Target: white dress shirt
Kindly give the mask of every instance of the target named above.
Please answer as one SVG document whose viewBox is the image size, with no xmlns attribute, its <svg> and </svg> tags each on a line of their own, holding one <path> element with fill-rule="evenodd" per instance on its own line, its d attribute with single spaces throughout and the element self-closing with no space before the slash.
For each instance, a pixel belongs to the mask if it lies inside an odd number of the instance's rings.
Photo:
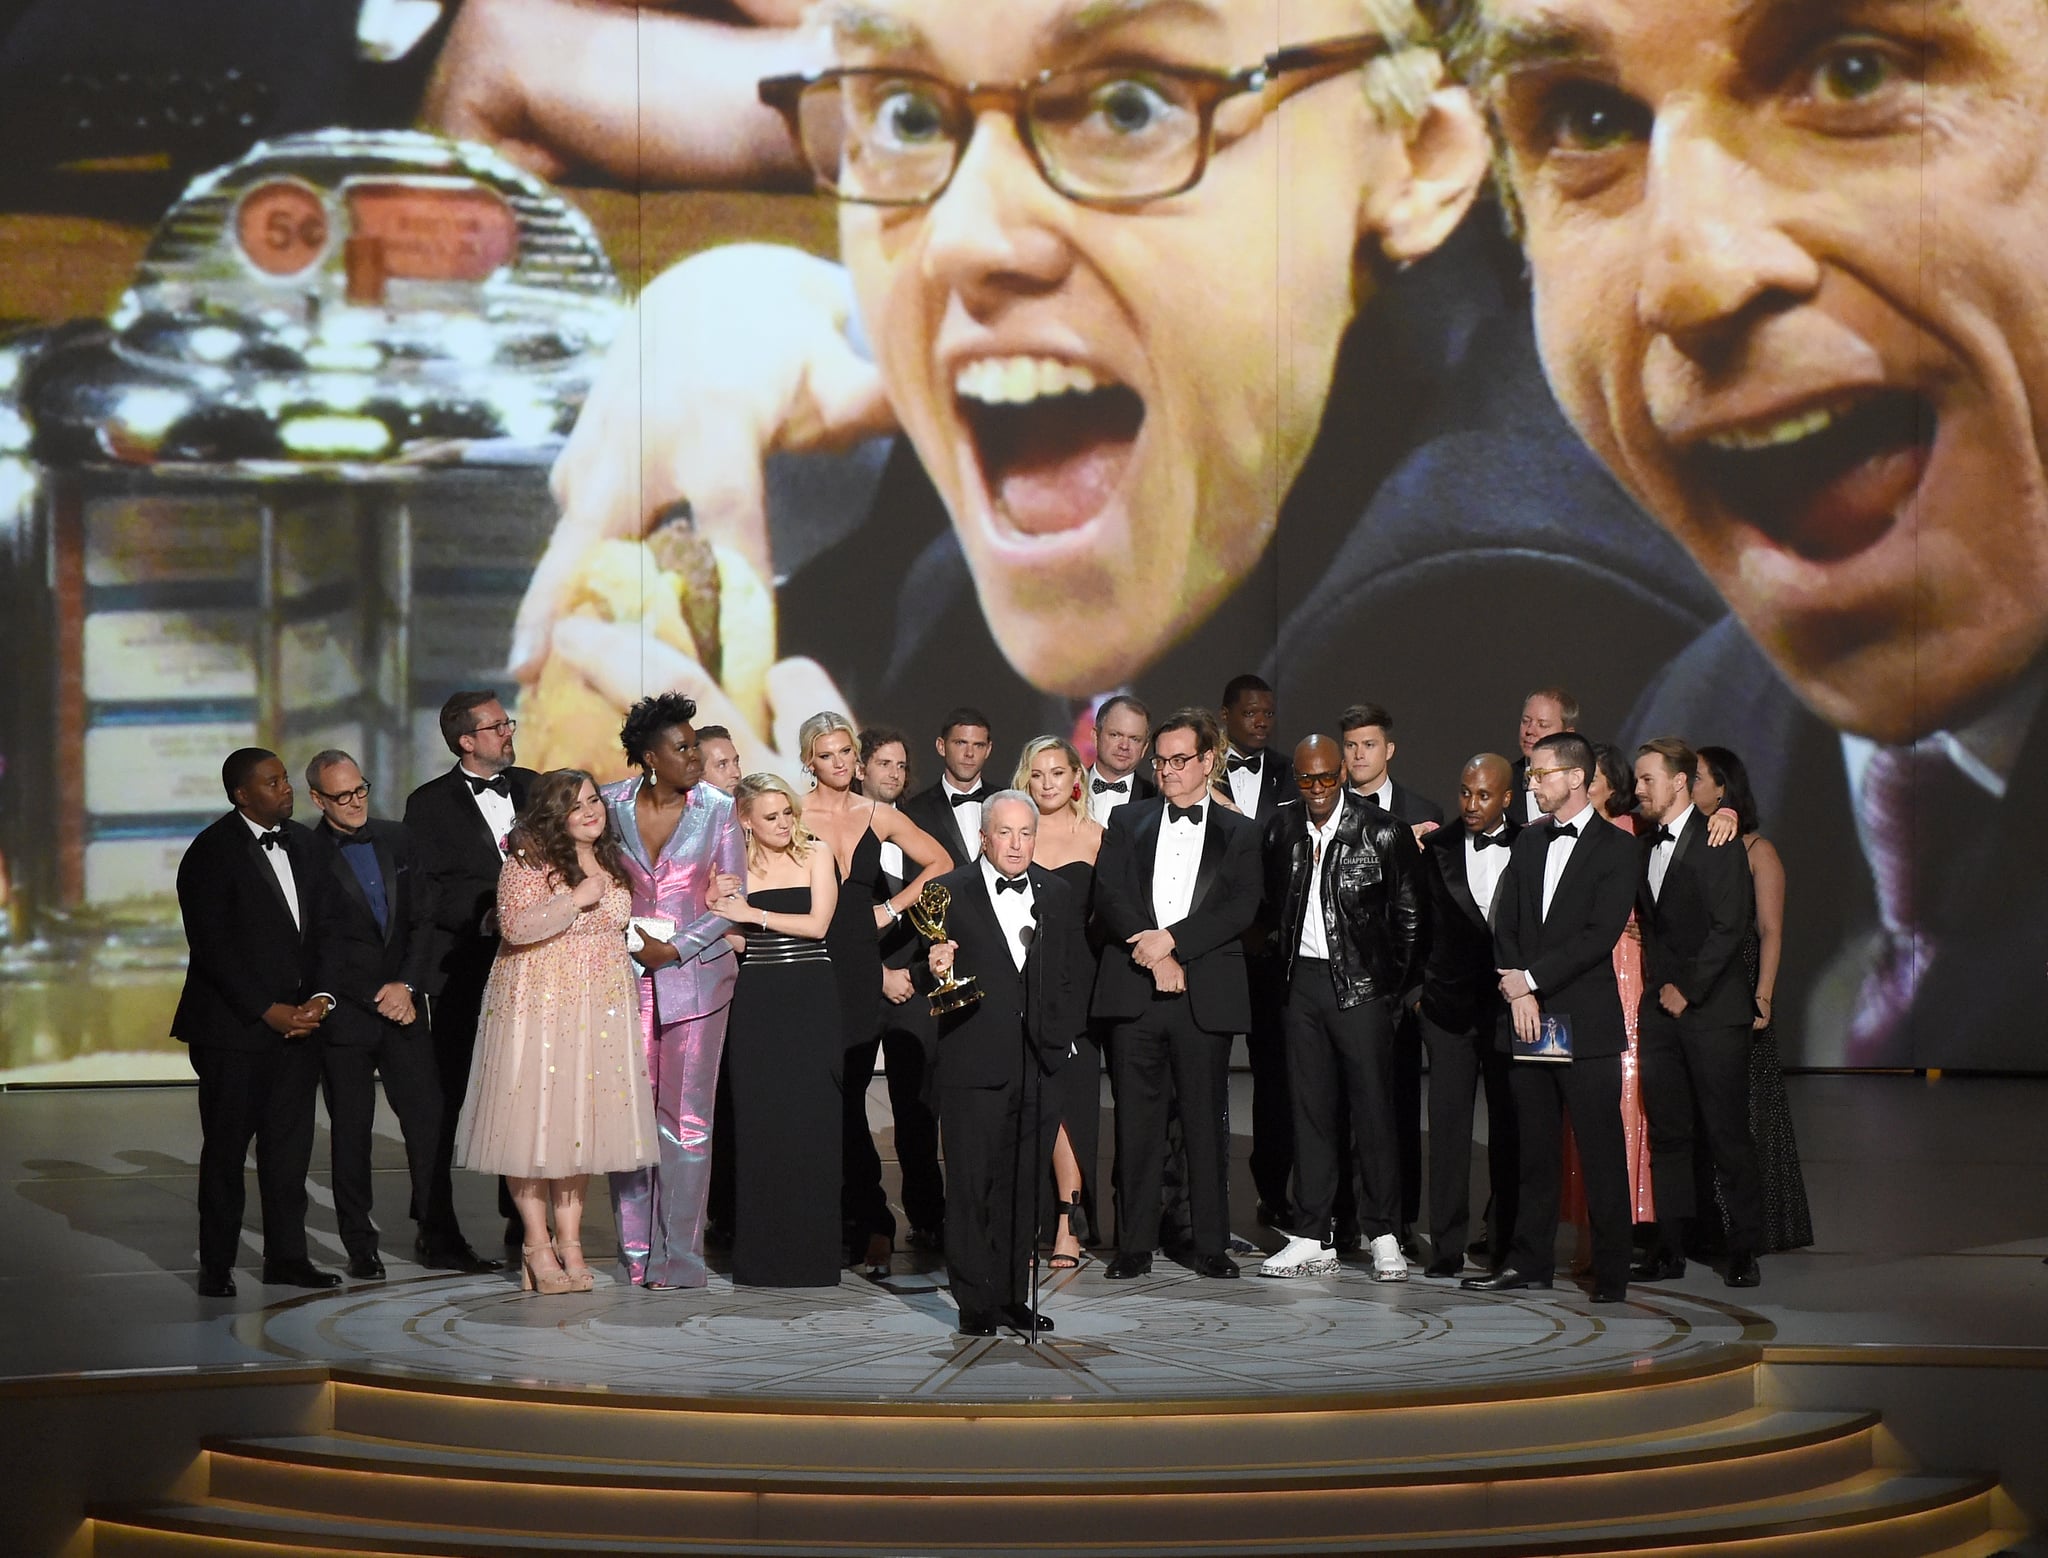
<svg viewBox="0 0 2048 1558">
<path fill-rule="evenodd" d="M 1464 844 L 1467 883 L 1482 918 L 1491 923 L 1492 904 L 1500 880 L 1505 871 L 1511 852 L 1510 848 L 1491 845 L 1483 849 L 1477 847 L 1474 835 L 1467 828 Z M 1485 836 L 1498 839 L 1504 829 L 1504 824 L 1498 824 Z"/>
<path fill-rule="evenodd" d="M 1541 907 L 1542 917 L 1546 919 L 1559 881 L 1569 862 L 1578 837 L 1597 820 L 1594 809 L 1588 803 L 1573 817 L 1566 819 L 1553 819 L 1552 823 L 1543 825 L 1554 827 L 1560 821 L 1575 826 L 1577 830 L 1573 835 L 1553 830 L 1547 849 Z"/>
<path fill-rule="evenodd" d="M 1197 818 L 1192 822 L 1172 820 L 1170 807 L 1162 813 L 1160 833 L 1151 886 L 1156 923 L 1164 929 L 1185 918 L 1192 908 L 1193 893 L 1211 810 L 1206 796 L 1196 802 Z"/>
<path fill-rule="evenodd" d="M 502 859 L 505 853 L 505 840 L 515 820 L 516 810 L 509 794 L 502 795 L 490 789 L 476 790 L 467 784 L 468 778 L 487 779 L 495 776 L 474 774 L 463 765 L 458 764 L 458 771 L 465 776 L 465 787 L 470 789 L 473 801 L 484 818 Z"/>
<path fill-rule="evenodd" d="M 1246 768 L 1232 769 L 1227 766 L 1229 757 L 1250 757 L 1256 754 L 1241 753 L 1227 746 L 1224 760 L 1229 791 L 1239 810 L 1247 817 L 1254 817 L 1258 814 L 1266 765 L 1274 761 L 1270 750 L 1257 755 L 1261 764 L 1257 770 Z"/>
<path fill-rule="evenodd" d="M 1085 793 L 1090 819 L 1106 827 L 1114 810 L 1133 799 L 1136 785 L 1136 773 L 1127 774 L 1120 780 L 1112 780 L 1107 782 L 1124 785 L 1122 791 L 1111 790 L 1098 793 L 1094 787 L 1097 780 L 1106 778 L 1091 764 L 1084 776 Z"/>
<path fill-rule="evenodd" d="M 907 871 L 905 858 L 899 845 L 893 841 L 882 841 L 880 849 L 880 869 L 885 876 L 897 882 L 906 882 L 912 873 Z"/>
<path fill-rule="evenodd" d="M 1328 959 L 1321 890 L 1322 863 L 1336 833 L 1342 814 L 1341 801 L 1323 826 L 1309 825 L 1308 835 L 1311 846 L 1311 875 L 1302 928 L 1297 950 L 1299 957 L 1322 960 Z"/>
<path fill-rule="evenodd" d="M 942 793 L 947 799 L 955 827 L 959 830 L 964 846 L 966 858 L 971 861 L 980 857 L 983 803 L 978 800 L 952 805 L 952 797 L 972 793 L 953 785 L 949 775 L 941 775 Z M 986 789 L 985 782 L 977 781 L 977 788 Z"/>
<path fill-rule="evenodd" d="M 1384 774 L 1381 783 L 1376 789 L 1369 791 L 1354 789 L 1353 793 L 1369 803 L 1377 805 L 1392 815 L 1393 783 L 1390 774 Z"/>
<path fill-rule="evenodd" d="M 996 883 L 1004 878 L 984 855 L 980 862 L 985 885 L 1014 964 L 1020 971 L 1023 967 L 1035 929 L 1034 915 L 1035 895 L 1027 874 L 1019 878 L 1024 884 L 1022 893 L 1007 889 L 998 892 Z"/>
<path fill-rule="evenodd" d="M 1690 802 L 1668 826 L 1672 837 L 1660 840 L 1654 844 L 1649 857 L 1647 870 L 1650 893 L 1654 903 L 1660 900 L 1661 890 L 1675 847 L 1675 841 L 1695 812 L 1695 807 Z"/>
<path fill-rule="evenodd" d="M 288 852 L 284 847 L 259 849 L 279 884 L 296 925 L 303 929 L 303 921 L 293 868 Z M 268 831 L 254 822 L 244 813 L 238 813 L 253 837 L 259 839 Z"/>
</svg>

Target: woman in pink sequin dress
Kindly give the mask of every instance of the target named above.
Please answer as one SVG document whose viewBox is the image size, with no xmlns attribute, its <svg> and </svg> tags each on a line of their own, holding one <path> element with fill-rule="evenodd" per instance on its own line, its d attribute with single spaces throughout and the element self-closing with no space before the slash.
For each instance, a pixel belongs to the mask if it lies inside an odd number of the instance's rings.
<svg viewBox="0 0 2048 1558">
<path fill-rule="evenodd" d="M 523 1286 L 543 1292 L 588 1291 L 594 1280 L 581 1249 L 580 1228 L 588 1176 L 651 1165 L 658 1157 L 650 1080 L 638 1029 L 638 998 L 624 937 L 632 903 L 619 842 L 593 780 L 578 770 L 557 770 L 538 778 L 510 837 L 499 884 L 497 913 L 501 945 L 487 984 L 472 1070 L 456 1134 L 456 1161 L 472 1170 L 505 1175 L 524 1226 Z"/>
<path fill-rule="evenodd" d="M 1632 911 L 1629 924 L 1613 951 L 1613 964 L 1625 1022 L 1628 1046 L 1622 1057 L 1622 1112 L 1633 1223 L 1654 1222 L 1649 1140 L 1642 1107 L 1638 1055 L 1638 1012 L 1643 988 L 1640 938 Z M 1628 760 L 1614 746 L 1595 744 L 1596 772 L 1589 787 L 1589 798 L 1604 817 L 1632 835 L 1636 832 L 1634 781 Z"/>
</svg>

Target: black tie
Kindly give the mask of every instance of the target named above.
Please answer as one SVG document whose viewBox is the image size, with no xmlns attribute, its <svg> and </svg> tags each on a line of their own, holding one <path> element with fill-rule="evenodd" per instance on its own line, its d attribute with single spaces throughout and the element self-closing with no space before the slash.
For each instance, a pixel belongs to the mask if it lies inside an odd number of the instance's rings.
<svg viewBox="0 0 2048 1558">
<path fill-rule="evenodd" d="M 463 776 L 467 782 L 474 796 L 488 790 L 509 799 L 509 785 L 505 776 L 501 774 L 490 778 L 481 778 L 465 772 Z"/>
<path fill-rule="evenodd" d="M 1028 885 L 1027 878 L 1021 877 L 1012 879 L 998 875 L 994 884 L 996 893 L 1000 894 L 1006 891 L 1015 891 L 1023 895 Z"/>
<path fill-rule="evenodd" d="M 1670 843 L 1675 844 L 1679 835 L 1666 826 L 1661 825 L 1650 834 L 1653 844 Z"/>
<path fill-rule="evenodd" d="M 1248 756 L 1240 756 L 1233 754 L 1228 757 L 1227 766 L 1231 773 L 1245 768 L 1256 774 L 1261 771 L 1263 753 L 1255 753 Z"/>
<path fill-rule="evenodd" d="M 986 789 L 977 789 L 966 793 L 949 793 L 950 805 L 956 808 L 966 804 L 980 804 L 985 799 Z"/>
<path fill-rule="evenodd" d="M 1111 782 L 1096 778 L 1091 781 L 1092 793 L 1099 794 L 1114 792 L 1128 795 L 1129 787 L 1129 779 Z"/>
<path fill-rule="evenodd" d="M 1176 806 L 1169 803 L 1167 810 L 1169 822 L 1185 822 L 1199 824 L 1201 817 L 1201 806 L 1198 804 L 1185 807 Z"/>
<path fill-rule="evenodd" d="M 265 850 L 285 848 L 285 843 L 281 828 L 273 828 L 258 835 L 256 842 Z"/>
<path fill-rule="evenodd" d="M 1472 835 L 1474 849 L 1483 849 L 1490 846 L 1508 847 L 1511 841 L 1504 830 L 1497 833 Z"/>
<path fill-rule="evenodd" d="M 1570 824 L 1554 823 L 1552 828 L 1553 838 L 1577 838 L 1579 833 L 1579 824 Z"/>
</svg>

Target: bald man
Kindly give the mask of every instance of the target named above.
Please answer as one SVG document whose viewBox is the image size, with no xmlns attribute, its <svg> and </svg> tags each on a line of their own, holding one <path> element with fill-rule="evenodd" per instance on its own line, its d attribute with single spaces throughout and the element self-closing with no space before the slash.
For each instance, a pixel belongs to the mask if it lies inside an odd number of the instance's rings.
<svg viewBox="0 0 2048 1558">
<path fill-rule="evenodd" d="M 1491 931 L 1493 899 L 1521 824 L 1510 814 L 1518 791 L 1512 765 L 1500 754 L 1480 753 L 1461 770 L 1459 789 L 1460 827 L 1439 829 L 1425 840 L 1423 877 L 1431 906 L 1431 936 L 1423 968 L 1419 1015 L 1430 1062 L 1429 1115 L 1429 1169 L 1432 1258 L 1423 1275 L 1438 1279 L 1458 1277 L 1465 1263 L 1470 1219 L 1470 1180 L 1475 1094 L 1483 1081 L 1488 1107 L 1488 1166 L 1493 1208 L 1489 1223 L 1489 1269 L 1497 1269 L 1505 1259 L 1518 1198 L 1518 1141 L 1509 1079 L 1512 1061 L 1494 1042 L 1506 1010 L 1499 994 Z"/>
<path fill-rule="evenodd" d="M 1359 1217 L 1379 1282 L 1405 1281 L 1409 1274 L 1396 1229 L 1401 1206 L 1394 1098 L 1394 1006 L 1408 985 L 1423 939 L 1424 914 L 1414 836 L 1393 814 L 1345 791 L 1343 749 L 1327 736 L 1311 736 L 1295 749 L 1292 777 L 1298 799 L 1275 810 L 1264 831 L 1265 915 L 1279 981 L 1295 1142 L 1297 1219 L 1287 1244 L 1261 1266 L 1261 1276 L 1280 1278 L 1332 1275 L 1338 1270 L 1333 1211 L 1343 1173 L 1342 1124 L 1347 1103 L 1364 1187 Z"/>
</svg>

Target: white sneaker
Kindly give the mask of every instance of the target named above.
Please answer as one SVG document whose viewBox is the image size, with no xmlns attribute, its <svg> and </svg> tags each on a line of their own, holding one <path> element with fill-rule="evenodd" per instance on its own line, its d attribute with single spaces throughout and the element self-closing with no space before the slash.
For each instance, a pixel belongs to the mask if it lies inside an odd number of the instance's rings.
<svg viewBox="0 0 2048 1558">
<path fill-rule="evenodd" d="M 1373 1238 L 1370 1245 L 1374 1280 L 1381 1282 L 1406 1282 L 1409 1276 L 1408 1266 L 1397 1238 L 1390 1233 Z"/>
<path fill-rule="evenodd" d="M 1335 1249 L 1317 1239 L 1291 1235 L 1283 1249 L 1266 1259 L 1259 1268 L 1259 1274 L 1264 1277 L 1281 1278 L 1333 1275 L 1338 1272 L 1340 1264 Z"/>
</svg>

